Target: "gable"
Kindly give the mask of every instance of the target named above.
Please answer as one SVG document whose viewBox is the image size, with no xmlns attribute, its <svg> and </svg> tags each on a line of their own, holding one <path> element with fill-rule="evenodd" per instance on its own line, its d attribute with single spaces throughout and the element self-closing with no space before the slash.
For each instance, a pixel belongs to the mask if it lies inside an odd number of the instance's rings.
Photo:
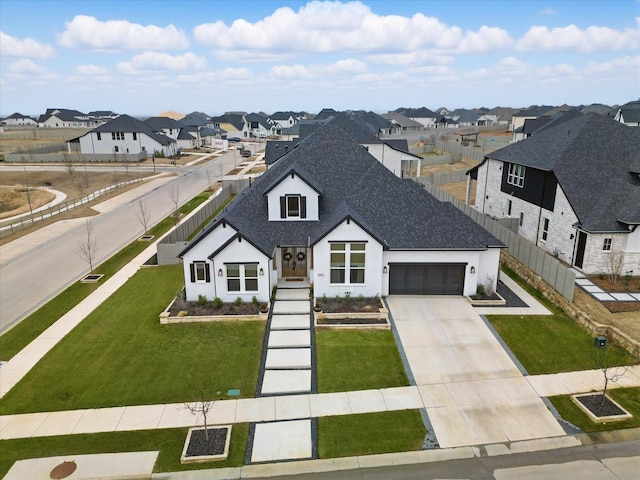
<svg viewBox="0 0 640 480">
<path fill-rule="evenodd" d="M 268 215 L 270 221 L 276 221 L 285 220 L 289 221 L 304 220 L 312 221 L 318 219 L 319 192 L 307 182 L 293 171 L 284 177 L 267 192 L 268 202 Z M 298 197 L 298 201 L 294 199 L 290 197 Z"/>
</svg>

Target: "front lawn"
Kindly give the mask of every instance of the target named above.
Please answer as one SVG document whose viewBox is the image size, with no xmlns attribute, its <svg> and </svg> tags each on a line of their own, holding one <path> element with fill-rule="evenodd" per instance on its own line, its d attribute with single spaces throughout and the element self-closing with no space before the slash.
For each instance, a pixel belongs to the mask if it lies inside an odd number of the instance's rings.
<svg viewBox="0 0 640 480">
<path fill-rule="evenodd" d="M 625 428 L 640 427 L 640 387 L 632 388 L 617 388 L 608 390 L 607 394 L 629 412 L 633 415 L 633 418 L 626 420 L 598 423 L 590 419 L 572 400 L 569 395 L 550 397 L 551 401 L 562 417 L 586 432 L 593 432 L 609 430 L 615 430 Z"/>
<path fill-rule="evenodd" d="M 494 316 L 487 317 L 490 322 L 530 375 L 555 373 L 600 368 L 596 356 L 598 352 L 594 345 L 594 338 L 585 330 L 564 314 L 557 313 L 549 316 L 520 316 L 516 315 Z M 633 364 L 633 359 L 629 353 L 616 345 L 608 343 L 606 361 L 608 365 L 628 365 Z"/>
<path fill-rule="evenodd" d="M 420 449 L 427 433 L 418 410 L 401 410 L 403 411 L 383 412 L 355 415 L 333 416 L 318 418 L 318 449 L 320 458 L 330 458 L 421 450 Z"/>
<path fill-rule="evenodd" d="M 316 354 L 318 385 L 318 392 L 323 393 L 386 388 L 404 386 L 409 384 L 392 332 L 388 330 L 317 330 L 315 335 L 316 343 Z"/>
<path fill-rule="evenodd" d="M 62 436 L 40 437 L 0 441 L 0 477 L 4 477 L 15 461 L 33 458 L 43 458 L 55 456 L 69 456 L 70 461 L 74 455 L 146 451 L 160 451 L 153 472 L 169 472 L 174 471 L 243 466 L 248 434 L 248 424 L 233 424 L 228 458 L 223 461 L 201 463 L 181 464 L 180 459 L 188 428 L 92 434 L 85 434 Z"/>
<path fill-rule="evenodd" d="M 0 414 L 66 410 L 114 406 L 171 403 L 193 400 L 198 396 L 187 385 L 187 375 L 207 380 L 206 394 L 213 399 L 224 398 L 228 389 L 240 389 L 240 397 L 253 397 L 255 393 L 265 327 L 264 322 L 231 322 L 165 325 L 159 324 L 159 313 L 166 307 L 183 283 L 181 264 L 141 269 L 46 355 L 0 402 Z"/>
</svg>

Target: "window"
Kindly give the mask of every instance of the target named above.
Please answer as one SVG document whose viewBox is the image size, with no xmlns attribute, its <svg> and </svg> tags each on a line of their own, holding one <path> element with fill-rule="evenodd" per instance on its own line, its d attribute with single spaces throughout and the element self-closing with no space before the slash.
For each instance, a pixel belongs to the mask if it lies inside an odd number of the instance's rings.
<svg viewBox="0 0 640 480">
<path fill-rule="evenodd" d="M 258 264 L 226 264 L 227 276 L 227 290 L 230 292 L 237 292 L 244 291 L 249 292 L 258 291 Z"/>
<path fill-rule="evenodd" d="M 137 134 L 138 133 L 134 132 L 131 134 L 133 135 L 133 139 L 134 141 L 137 140 Z"/>
<path fill-rule="evenodd" d="M 99 132 L 97 132 L 97 140 L 100 141 L 101 141 L 101 133 Z"/>
<path fill-rule="evenodd" d="M 523 226 L 524 220 L 524 214 L 525 213 L 521 212 L 519 218 L 519 226 Z"/>
<path fill-rule="evenodd" d="M 197 261 L 190 264 L 191 276 L 191 282 L 194 283 L 210 282 L 210 272 L 208 263 L 203 261 Z"/>
<path fill-rule="evenodd" d="M 525 167 L 521 165 L 511 164 L 510 163 L 507 178 L 507 183 L 519 187 L 524 187 Z"/>
<path fill-rule="evenodd" d="M 549 228 L 549 220 L 548 218 L 544 218 L 543 222 L 542 237 L 542 241 L 547 241 Z"/>
<path fill-rule="evenodd" d="M 510 216 L 512 212 L 512 200 L 508 200 L 507 209 L 507 215 Z"/>
<path fill-rule="evenodd" d="M 331 243 L 330 250 L 330 283 L 335 284 L 363 284 L 365 281 L 365 243 Z"/>
<path fill-rule="evenodd" d="M 124 140 L 124 132 L 112 132 L 112 140 Z"/>
<path fill-rule="evenodd" d="M 117 153 L 119 152 L 119 148 L 118 146 L 114 146 L 114 152 Z"/>
<path fill-rule="evenodd" d="M 306 197 L 298 195 L 287 195 L 280 198 L 281 218 L 306 218 Z"/>
<path fill-rule="evenodd" d="M 611 251 L 612 245 L 612 238 L 605 238 L 603 244 L 603 251 Z"/>
</svg>

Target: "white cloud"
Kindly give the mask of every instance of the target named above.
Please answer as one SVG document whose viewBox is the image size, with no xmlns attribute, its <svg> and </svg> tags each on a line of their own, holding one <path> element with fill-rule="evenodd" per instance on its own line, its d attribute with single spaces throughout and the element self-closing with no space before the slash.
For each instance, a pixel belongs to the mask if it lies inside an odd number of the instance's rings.
<svg viewBox="0 0 640 480">
<path fill-rule="evenodd" d="M 269 73 L 271 77 L 281 80 L 287 79 L 291 80 L 312 79 L 316 79 L 329 76 L 334 77 L 342 77 L 346 76 L 351 78 L 355 75 L 364 74 L 368 73 L 368 66 L 363 62 L 356 59 L 345 59 L 332 64 L 296 65 L 291 66 L 283 65 L 274 66 Z"/>
<path fill-rule="evenodd" d="M 483 52 L 506 47 L 513 42 L 507 31 L 500 28 L 483 26 L 477 31 L 463 32 L 459 27 L 447 25 L 436 18 L 419 13 L 409 17 L 394 15 L 381 16 L 373 13 L 369 7 L 357 1 L 348 3 L 311 1 L 295 12 L 289 7 L 279 8 L 271 15 L 254 23 L 239 19 L 228 25 L 220 21 L 196 26 L 193 31 L 197 41 L 214 49 L 215 55 L 221 55 L 221 51 L 242 52 L 276 52 L 280 54 L 300 52 L 309 53 L 354 52 L 376 54 L 411 53 L 424 50 L 443 54 Z M 225 60 L 231 60 L 233 56 L 226 55 Z"/>
<path fill-rule="evenodd" d="M 545 8 L 540 10 L 538 13 L 545 16 L 550 16 L 555 15 L 558 13 L 551 7 L 547 7 Z"/>
<path fill-rule="evenodd" d="M 242 68 L 229 68 L 219 71 L 214 71 L 200 72 L 189 74 L 178 75 L 176 79 L 177 83 L 185 83 L 198 84 L 211 83 L 231 80 L 235 81 L 253 79 L 253 75 L 249 69 L 244 67 Z"/>
<path fill-rule="evenodd" d="M 165 53 L 151 52 L 145 52 L 133 57 L 130 62 L 121 62 L 116 66 L 119 72 L 129 75 L 142 75 L 148 72 L 169 71 L 186 71 L 191 70 L 196 71 L 203 70 L 206 66 L 206 61 L 203 57 L 190 53 L 173 56 Z"/>
<path fill-rule="evenodd" d="M 610 74 L 621 73 L 625 71 L 634 74 L 636 81 L 636 89 L 637 87 L 638 73 L 640 70 L 640 56 L 627 56 L 602 62 L 590 61 L 585 68 L 585 74 L 590 75 Z"/>
<path fill-rule="evenodd" d="M 184 32 L 171 25 L 160 27 L 153 25 L 145 26 L 123 20 L 100 21 L 91 16 L 77 15 L 72 21 L 66 23 L 66 30 L 59 36 L 59 44 L 65 47 L 105 51 L 183 49 L 188 47 L 189 43 Z"/>
<path fill-rule="evenodd" d="M 573 24 L 568 26 L 550 29 L 545 26 L 532 26 L 516 44 L 517 49 L 523 51 L 568 50 L 574 50 L 582 52 L 590 52 L 598 50 L 620 50 L 624 49 L 633 50 L 640 46 L 640 29 L 633 29 L 617 30 L 606 27 L 590 26 L 583 30 Z"/>
<path fill-rule="evenodd" d="M 55 50 L 51 46 L 39 42 L 31 38 L 19 39 L 0 31 L 0 56 L 45 59 L 52 58 L 55 54 Z"/>
<path fill-rule="evenodd" d="M 105 67 L 98 66 L 98 65 L 87 64 L 85 65 L 80 65 L 76 67 L 74 73 L 81 76 L 101 76 L 109 74 L 109 70 Z"/>
<path fill-rule="evenodd" d="M 46 72 L 46 69 L 38 65 L 30 59 L 24 59 L 13 62 L 9 66 L 9 70 L 11 73 L 26 74 L 42 74 Z"/>
</svg>

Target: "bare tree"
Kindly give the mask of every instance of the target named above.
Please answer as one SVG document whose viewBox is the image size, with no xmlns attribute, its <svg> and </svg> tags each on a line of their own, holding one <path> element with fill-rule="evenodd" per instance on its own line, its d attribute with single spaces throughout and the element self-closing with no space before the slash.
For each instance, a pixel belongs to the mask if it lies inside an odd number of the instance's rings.
<svg viewBox="0 0 640 480">
<path fill-rule="evenodd" d="M 607 273 L 608 278 L 612 285 L 616 285 L 617 283 L 624 258 L 623 253 L 617 250 L 615 251 L 611 251 L 607 257 L 606 261 Z"/>
<path fill-rule="evenodd" d="M 75 171 L 76 167 L 72 157 L 69 155 L 65 155 L 64 158 L 64 163 L 66 171 L 67 171 L 72 179 L 73 179 L 73 175 Z"/>
<path fill-rule="evenodd" d="M 169 193 L 174 209 L 174 214 L 173 214 L 176 220 L 176 224 L 178 222 L 179 214 L 178 215 L 179 199 L 179 194 L 180 196 L 179 187 L 175 184 L 171 189 Z"/>
<path fill-rule="evenodd" d="M 603 393 L 602 393 L 600 406 L 604 405 L 606 395 L 609 383 L 610 382 L 616 383 L 627 373 L 629 366 L 612 366 L 608 354 L 609 348 L 605 342 L 605 345 L 596 347 L 595 362 L 597 366 L 602 372 L 604 379 Z"/>
<path fill-rule="evenodd" d="M 202 414 L 205 433 L 205 439 L 208 443 L 209 439 L 208 423 L 207 418 L 209 411 L 215 406 L 215 401 L 208 399 L 207 395 L 209 388 L 209 381 L 203 378 L 195 379 L 192 375 L 188 375 L 187 380 L 187 385 L 193 390 L 196 395 L 198 400 L 194 402 L 185 402 L 183 406 L 194 415 Z"/>
<path fill-rule="evenodd" d="M 149 209 L 147 204 L 140 199 L 137 204 L 136 211 L 136 215 L 144 230 L 144 234 L 146 235 L 148 231 L 148 226 L 150 215 Z"/>
<path fill-rule="evenodd" d="M 209 169 L 207 168 L 206 167 L 205 171 L 207 179 L 207 190 L 210 191 L 211 191 L 212 179 L 212 175 Z"/>
<path fill-rule="evenodd" d="M 93 234 L 93 225 L 89 220 L 85 220 L 85 232 L 84 236 L 80 239 L 79 244 L 79 249 L 82 259 L 86 261 L 89 265 L 90 273 L 94 273 L 94 262 L 96 257 L 97 251 L 97 241 Z"/>
</svg>

